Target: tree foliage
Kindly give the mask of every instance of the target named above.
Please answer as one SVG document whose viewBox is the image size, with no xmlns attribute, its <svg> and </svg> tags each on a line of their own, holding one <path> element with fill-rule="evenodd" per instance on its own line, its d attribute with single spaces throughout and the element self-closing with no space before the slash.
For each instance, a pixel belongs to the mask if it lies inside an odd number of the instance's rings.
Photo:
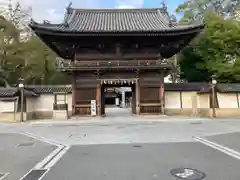
<svg viewBox="0 0 240 180">
<path fill-rule="evenodd" d="M 30 37 L 23 41 L 20 37 L 21 31 L 17 28 L 16 24 L 19 20 L 15 19 L 15 15 L 10 17 L 14 19 L 7 20 L 1 16 L 0 19 L 0 81 L 0 85 L 8 86 L 12 84 L 18 84 L 19 78 L 23 78 L 27 84 L 65 84 L 70 82 L 68 76 L 63 73 L 57 71 L 55 65 L 56 55 L 43 43 L 35 36 Z"/>
<path fill-rule="evenodd" d="M 182 23 L 189 22 L 193 22 L 200 19 L 204 19 L 206 26 L 203 32 L 189 45 L 182 51 L 179 57 L 182 78 L 184 78 L 189 81 L 208 81 L 213 73 L 218 76 L 218 80 L 222 82 L 240 82 L 240 56 L 239 52 L 240 40 L 240 26 L 239 21 L 236 21 L 236 13 L 240 4 L 240 0 L 189 0 L 179 6 L 176 10 L 177 13 L 181 13 L 183 16 L 181 20 Z"/>
<path fill-rule="evenodd" d="M 193 21 L 197 19 L 201 19 L 204 18 L 205 14 L 205 13 L 214 12 L 221 16 L 234 16 L 235 12 L 239 6 L 240 5 L 240 1 L 238 0 L 187 0 L 189 1 L 185 1 L 182 5 L 181 3 L 176 10 L 176 13 L 181 13 L 183 16 L 181 20 L 181 21 L 186 22 Z"/>
<path fill-rule="evenodd" d="M 205 61 L 204 65 L 210 72 L 217 75 L 221 81 L 238 81 L 238 77 L 240 77 L 240 23 L 231 19 L 225 19 L 212 13 L 207 16 L 206 20 L 207 24 L 203 36 L 198 43 L 197 48 L 197 52 L 202 58 L 203 56 Z"/>
</svg>

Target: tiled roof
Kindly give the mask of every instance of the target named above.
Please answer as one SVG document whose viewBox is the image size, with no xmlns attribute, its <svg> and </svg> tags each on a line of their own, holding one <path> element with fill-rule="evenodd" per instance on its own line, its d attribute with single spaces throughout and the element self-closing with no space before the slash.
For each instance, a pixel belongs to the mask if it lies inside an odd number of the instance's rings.
<svg viewBox="0 0 240 180">
<path fill-rule="evenodd" d="M 54 85 L 56 86 L 52 85 L 26 85 L 26 88 L 33 91 L 34 92 L 38 94 L 50 93 L 61 92 L 67 93 L 71 93 L 72 89 L 71 85 Z"/>
<path fill-rule="evenodd" d="M 202 90 L 207 88 L 211 86 L 210 85 L 206 83 L 165 83 L 164 85 L 165 91 L 202 91 Z"/>
<path fill-rule="evenodd" d="M 167 12 L 161 8 L 137 9 L 77 9 L 69 8 L 65 18 L 65 22 L 61 24 L 55 24 L 57 25 L 47 23 L 43 24 L 39 24 L 33 21 L 32 21 L 30 25 L 33 29 L 37 28 L 55 31 L 70 32 L 92 32 L 90 33 L 99 32 L 165 32 L 173 32 L 177 30 L 182 31 L 190 29 L 195 29 L 199 32 L 199 28 L 203 28 L 203 24 L 187 25 L 181 25 L 173 26 L 171 22 L 172 22 Z"/>
<path fill-rule="evenodd" d="M 13 97 L 18 95 L 16 94 L 20 91 L 18 90 L 20 89 L 12 87 L 10 88 L 6 88 L 0 87 L 0 97 Z M 39 95 L 34 92 L 29 90 L 27 90 L 25 89 L 24 92 L 25 96 L 37 96 Z"/>
<path fill-rule="evenodd" d="M 51 85 L 43 85 L 39 86 L 35 85 L 25 85 L 25 91 L 24 91 L 26 96 L 37 96 L 41 94 L 51 94 L 57 92 L 71 93 L 72 91 L 72 86 L 70 85 L 55 85 L 57 86 Z M 207 93 L 211 92 L 211 84 L 207 83 L 174 83 L 176 84 L 170 83 L 165 83 L 164 85 L 165 91 L 195 91 L 201 93 Z M 217 84 L 216 88 L 218 92 L 232 93 L 233 92 L 240 92 L 240 84 Z M 1 88 L 0 86 L 0 98 L 3 97 L 12 97 L 16 96 L 18 92 L 18 88 Z"/>
<path fill-rule="evenodd" d="M 217 84 L 217 88 L 219 92 L 240 92 L 240 84 L 234 83 L 232 84 Z"/>
<path fill-rule="evenodd" d="M 17 92 L 17 88 L 0 88 L 0 97 L 11 97 L 15 96 L 15 95 Z"/>
</svg>

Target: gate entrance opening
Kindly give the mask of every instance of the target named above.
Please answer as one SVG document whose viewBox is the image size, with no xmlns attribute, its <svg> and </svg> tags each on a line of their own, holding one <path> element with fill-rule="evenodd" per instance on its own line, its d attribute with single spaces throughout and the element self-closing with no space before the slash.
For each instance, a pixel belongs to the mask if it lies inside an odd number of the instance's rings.
<svg viewBox="0 0 240 180">
<path fill-rule="evenodd" d="M 103 79 L 105 80 L 101 80 L 101 88 L 103 89 L 103 93 L 101 96 L 102 100 L 101 101 L 101 116 L 129 116 L 133 114 L 136 114 L 136 103 L 135 99 L 136 94 L 135 93 L 136 85 L 135 80 L 127 79 L 119 79 L 115 80 L 111 79 Z"/>
</svg>

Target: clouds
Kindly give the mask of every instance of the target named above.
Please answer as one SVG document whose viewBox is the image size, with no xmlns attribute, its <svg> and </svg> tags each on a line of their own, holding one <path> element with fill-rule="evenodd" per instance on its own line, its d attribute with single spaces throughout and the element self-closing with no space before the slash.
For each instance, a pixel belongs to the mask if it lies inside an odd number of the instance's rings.
<svg viewBox="0 0 240 180">
<path fill-rule="evenodd" d="M 38 21 L 49 20 L 53 22 L 57 22 L 63 20 L 64 6 L 65 8 L 68 1 L 69 0 L 61 0 L 59 4 L 59 0 L 15 0 L 12 2 L 16 3 L 17 1 L 20 2 L 22 8 L 32 7 L 32 16 L 34 20 Z"/>
<path fill-rule="evenodd" d="M 139 8 L 143 7 L 144 3 L 144 0 L 117 0 L 116 4 L 116 8 Z"/>
<path fill-rule="evenodd" d="M 71 1 L 69 0 L 13 0 L 14 2 L 19 1 L 22 7 L 27 7 L 31 6 L 32 8 L 32 15 L 34 20 L 38 21 L 49 20 L 54 23 L 58 23 L 62 21 L 65 9 L 69 3 Z M 116 8 L 139 8 L 143 7 L 144 1 L 145 0 L 71 0 L 73 4 L 72 6 L 78 8 L 103 8 L 107 7 Z"/>
</svg>

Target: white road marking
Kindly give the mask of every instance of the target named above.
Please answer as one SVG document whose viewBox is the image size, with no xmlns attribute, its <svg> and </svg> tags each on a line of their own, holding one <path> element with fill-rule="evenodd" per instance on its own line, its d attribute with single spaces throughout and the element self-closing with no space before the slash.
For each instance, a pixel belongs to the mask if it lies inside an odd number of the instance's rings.
<svg viewBox="0 0 240 180">
<path fill-rule="evenodd" d="M 42 179 L 49 171 L 49 170 L 48 168 L 45 172 L 38 180 L 42 180 Z"/>
<path fill-rule="evenodd" d="M 22 180 L 34 169 L 30 169 L 25 175 L 20 178 L 20 180 Z"/>
<path fill-rule="evenodd" d="M 33 138 L 49 144 L 55 145 L 56 146 L 63 145 L 63 144 L 54 140 L 48 138 L 42 137 L 44 136 L 39 136 L 32 133 L 26 132 L 22 133 L 18 133 L 26 136 L 27 136 L 31 138 Z"/>
<path fill-rule="evenodd" d="M 240 160 L 240 153 L 236 151 L 225 146 L 220 145 L 216 143 L 210 141 L 200 137 L 193 137 L 195 140 L 208 146 L 224 153 L 239 160 Z"/>
<path fill-rule="evenodd" d="M 57 154 L 44 168 L 45 169 L 49 169 L 55 165 L 66 153 L 70 148 L 70 146 L 67 146 L 62 149 L 64 150 L 59 151 L 61 152 Z"/>
<path fill-rule="evenodd" d="M 33 169 L 41 169 L 49 162 L 59 153 L 64 149 L 64 146 L 60 146 L 53 151 L 46 157 L 36 165 Z"/>
<path fill-rule="evenodd" d="M 64 145 L 53 140 L 48 139 L 44 137 L 35 135 L 34 134 L 25 132 L 26 133 L 19 133 L 21 134 L 41 141 L 52 145 L 57 146 L 57 148 L 53 151 L 46 157 L 41 161 L 38 163 L 23 176 L 20 180 L 24 179 L 32 170 L 39 170 L 43 169 L 47 171 L 39 178 L 39 180 L 43 178 L 47 173 L 50 169 L 52 167 L 61 159 L 68 150 L 71 147 L 68 145 Z"/>
<path fill-rule="evenodd" d="M 4 174 L 0 179 L 1 180 L 2 180 L 10 174 L 8 173 L 2 173 L 0 174 Z"/>
</svg>

